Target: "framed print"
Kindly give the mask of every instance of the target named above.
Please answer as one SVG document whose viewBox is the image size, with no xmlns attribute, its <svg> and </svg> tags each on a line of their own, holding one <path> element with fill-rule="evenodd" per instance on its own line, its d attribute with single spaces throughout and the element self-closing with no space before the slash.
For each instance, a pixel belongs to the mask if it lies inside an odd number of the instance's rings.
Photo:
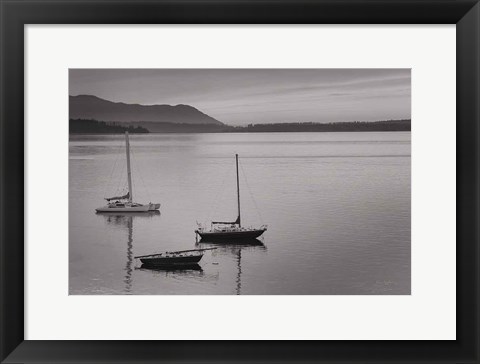
<svg viewBox="0 0 480 364">
<path fill-rule="evenodd" d="M 478 362 L 478 238 L 479 36 L 480 6 L 477 1 L 227 2 L 38 1 L 21 2 L 2 0 L 1 229 L 1 362 L 9 363 L 27 362 L 307 362 Z"/>
</svg>

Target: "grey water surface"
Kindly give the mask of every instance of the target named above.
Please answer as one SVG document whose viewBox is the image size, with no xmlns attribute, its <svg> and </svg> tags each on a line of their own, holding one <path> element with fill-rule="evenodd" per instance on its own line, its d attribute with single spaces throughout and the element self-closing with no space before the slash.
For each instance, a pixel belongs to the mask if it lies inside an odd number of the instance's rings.
<svg viewBox="0 0 480 364">
<path fill-rule="evenodd" d="M 123 135 L 70 135 L 69 150 L 69 294 L 235 294 L 360 295 L 411 294 L 411 132 L 346 132 L 341 133 L 130 134 L 134 187 L 134 202 L 161 202 L 160 214 L 95 214 L 95 208 L 106 204 L 103 198 L 126 191 L 125 143 Z M 132 257 L 157 252 L 189 249 L 214 246 L 196 242 L 194 231 L 198 224 L 216 220 L 234 221 L 236 216 L 235 153 L 239 153 L 242 220 L 244 226 L 268 224 L 268 231 L 254 244 L 218 244 L 216 250 L 206 252 L 197 269 L 179 270 L 146 270 Z"/>
</svg>

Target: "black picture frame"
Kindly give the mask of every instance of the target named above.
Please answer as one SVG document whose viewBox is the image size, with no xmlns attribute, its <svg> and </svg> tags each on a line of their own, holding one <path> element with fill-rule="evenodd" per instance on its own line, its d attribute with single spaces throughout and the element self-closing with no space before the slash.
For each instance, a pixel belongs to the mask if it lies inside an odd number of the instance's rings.
<svg viewBox="0 0 480 364">
<path fill-rule="evenodd" d="M 212 362 L 232 363 L 279 362 L 357 362 L 410 363 L 414 362 L 479 363 L 479 228 L 479 180 L 480 26 L 480 6 L 477 0 L 338 0 L 284 0 L 275 1 L 229 0 L 175 0 L 110 0 L 93 1 L 85 0 L 24 0 L 0 0 L 1 26 L 1 118 L 0 201 L 1 273 L 0 360 L 4 363 L 73 363 L 108 362 L 112 363 L 175 362 L 189 363 Z M 24 25 L 29 24 L 154 24 L 158 23 L 236 24 L 456 24 L 457 102 L 457 176 L 457 340 L 451 341 L 162 341 L 24 341 L 24 202 L 24 147 Z"/>
</svg>

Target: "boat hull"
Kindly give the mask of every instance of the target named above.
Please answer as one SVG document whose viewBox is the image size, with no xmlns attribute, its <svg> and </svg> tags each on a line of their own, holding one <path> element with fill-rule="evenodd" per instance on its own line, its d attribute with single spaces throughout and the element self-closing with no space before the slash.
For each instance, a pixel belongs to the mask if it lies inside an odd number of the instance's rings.
<svg viewBox="0 0 480 364">
<path fill-rule="evenodd" d="M 167 272 L 186 271 L 203 271 L 200 265 L 196 263 L 190 263 L 192 264 L 172 265 L 159 265 L 155 266 L 142 264 L 141 267 L 135 269 L 142 269 L 140 270 L 146 269 L 150 270 Z"/>
<path fill-rule="evenodd" d="M 191 255 L 193 256 L 177 257 L 169 257 L 147 258 L 140 258 L 140 260 L 145 267 L 157 267 L 180 266 L 189 266 L 197 264 L 201 259 L 204 255 Z"/>
<path fill-rule="evenodd" d="M 239 240 L 244 240 L 255 239 L 264 233 L 267 229 L 257 229 L 253 230 L 242 231 L 220 232 L 203 232 L 196 230 L 195 232 L 201 237 L 202 241 L 215 241 L 230 240 L 234 241 Z"/>
<path fill-rule="evenodd" d="M 153 203 L 151 204 L 150 205 L 150 211 L 154 211 L 159 210 L 160 206 L 160 203 Z"/>
<path fill-rule="evenodd" d="M 96 209 L 96 212 L 123 212 L 121 213 L 128 212 L 149 212 L 158 210 L 160 206 L 160 204 L 146 204 L 148 205 L 134 206 L 127 207 L 129 206 L 121 207 L 111 207 L 107 206 L 101 207 Z"/>
</svg>

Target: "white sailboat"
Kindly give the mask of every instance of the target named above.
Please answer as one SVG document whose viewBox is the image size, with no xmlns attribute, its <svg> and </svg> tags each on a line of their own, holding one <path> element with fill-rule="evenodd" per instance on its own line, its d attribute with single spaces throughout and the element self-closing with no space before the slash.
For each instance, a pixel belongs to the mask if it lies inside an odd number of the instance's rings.
<svg viewBox="0 0 480 364">
<path fill-rule="evenodd" d="M 129 137 L 128 132 L 125 132 L 126 150 L 127 171 L 128 187 L 128 193 L 125 195 L 105 198 L 107 205 L 102 207 L 96 208 L 96 212 L 145 212 L 159 210 L 160 206 L 160 203 L 154 203 L 142 204 L 133 202 L 133 195 L 132 182 L 130 160 L 130 152 Z"/>
</svg>

